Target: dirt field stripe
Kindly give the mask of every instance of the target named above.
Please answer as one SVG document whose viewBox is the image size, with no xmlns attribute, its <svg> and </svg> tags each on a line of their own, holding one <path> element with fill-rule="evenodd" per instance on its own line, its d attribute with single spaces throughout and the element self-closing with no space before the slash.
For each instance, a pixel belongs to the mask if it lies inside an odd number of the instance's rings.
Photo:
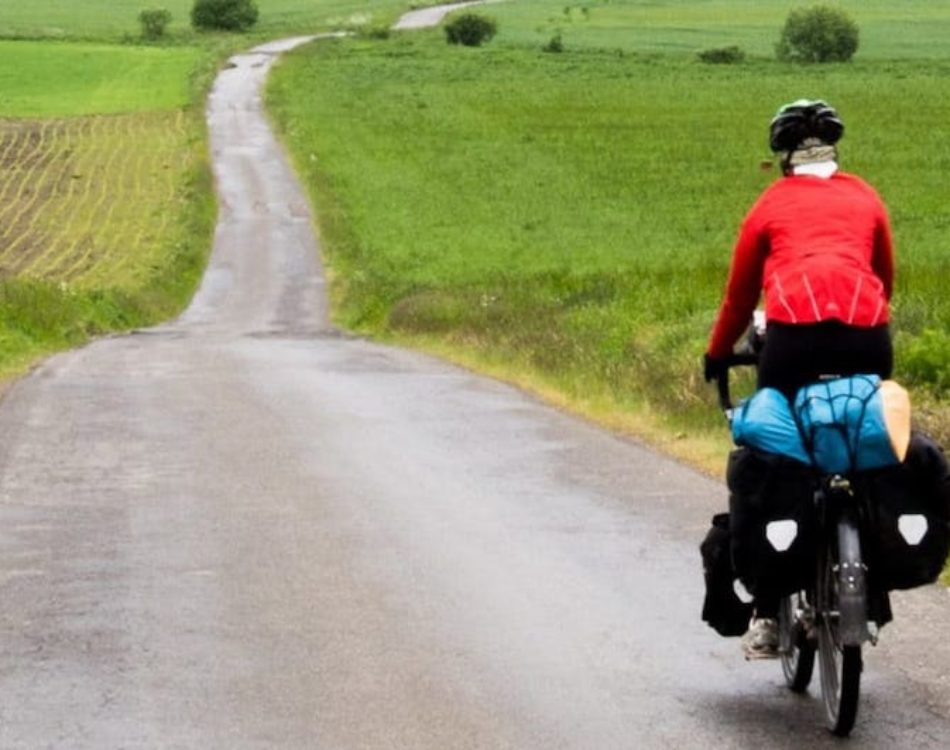
<svg viewBox="0 0 950 750">
<path fill-rule="evenodd" d="M 134 131 L 134 117 L 111 121 L 111 137 L 107 140 L 114 145 L 111 155 L 111 163 L 120 163 L 120 167 L 107 169 L 111 185 L 104 179 L 99 181 L 102 187 L 92 213 L 93 221 L 88 230 L 91 240 L 83 253 L 70 261 L 69 256 L 64 256 L 65 263 L 56 268 L 60 276 L 72 282 L 85 274 L 93 271 L 106 261 L 111 251 L 119 245 L 124 245 L 125 241 L 115 241 L 115 233 L 112 226 L 117 206 L 121 204 L 136 204 L 136 196 L 130 194 L 128 187 L 123 183 L 128 177 L 127 167 L 134 153 L 143 151 L 143 147 L 129 149 L 128 144 L 140 143 Z"/>
<path fill-rule="evenodd" d="M 123 243 L 115 243 L 97 265 L 88 272 L 76 278 L 77 283 L 84 283 L 108 273 L 117 274 L 129 267 L 133 261 L 146 254 L 147 239 L 150 235 L 149 230 L 154 223 L 154 214 L 164 215 L 165 211 L 154 201 L 147 201 L 149 181 L 155 161 L 156 149 L 154 145 L 151 149 L 136 148 L 136 157 L 130 175 L 132 190 L 129 200 L 135 204 L 143 206 L 153 203 L 147 211 L 138 212 L 133 225 L 131 241 Z M 157 144 L 154 134 L 154 125 L 145 118 L 140 116 L 137 123 L 138 129 L 136 134 L 142 143 Z M 158 241 L 159 235 L 155 236 L 152 244 Z"/>
<path fill-rule="evenodd" d="M 64 253 L 59 255 L 54 263 L 45 270 L 45 275 L 54 274 L 68 281 L 83 267 L 94 261 L 98 254 L 102 240 L 109 233 L 105 230 L 110 214 L 110 182 L 124 153 L 122 149 L 113 146 L 120 141 L 119 118 L 112 118 L 105 129 L 109 136 L 105 140 L 112 145 L 108 158 L 101 170 L 101 174 L 94 187 L 95 197 L 85 229 L 83 233 L 89 240 L 84 251 L 77 255 L 73 253 Z M 122 199 L 117 196 L 112 196 L 117 200 Z"/>
<path fill-rule="evenodd" d="M 14 130 L 12 122 L 8 121 L 0 120 L 0 134 L 2 134 L 3 149 L 0 152 L 0 165 L 6 164 L 6 160 L 14 148 L 17 140 L 17 134 Z M 8 177 L 10 173 L 9 170 L 5 170 Z"/>
<path fill-rule="evenodd" d="M 10 265 L 14 268 L 21 264 L 16 260 L 16 252 L 34 232 L 44 207 L 55 204 L 55 185 L 62 180 L 63 174 L 68 166 L 68 157 L 71 145 L 67 128 L 61 127 L 56 131 L 63 136 L 55 139 L 58 145 L 53 145 L 44 157 L 47 161 L 44 169 L 37 174 L 32 186 L 30 198 L 21 202 L 20 210 L 9 220 L 9 228 L 14 231 L 23 223 L 22 229 L 17 237 L 11 240 L 6 248 L 0 254 L 0 259 L 10 256 Z"/>
<path fill-rule="evenodd" d="M 51 126 L 48 120 L 39 127 L 39 136 L 31 148 L 29 134 L 32 131 L 28 131 L 17 141 L 24 153 L 14 152 L 14 164 L 9 169 L 9 181 L 0 197 L 0 226 L 6 226 L 8 216 L 13 210 L 25 189 L 36 166 L 36 159 L 41 151 L 44 132 Z M 30 165 L 24 168 L 22 164 Z"/>
<path fill-rule="evenodd" d="M 45 256 L 54 246 L 58 237 L 69 228 L 71 214 L 74 210 L 77 190 L 81 187 L 79 179 L 83 164 L 84 144 L 88 139 L 92 127 L 91 118 L 84 118 L 79 120 L 71 121 L 66 131 L 71 148 L 69 163 L 64 166 L 66 188 L 50 205 L 37 213 L 37 218 L 43 224 L 43 236 L 48 238 L 45 242 L 37 243 L 37 249 L 23 266 L 22 274 L 28 275 L 41 257 Z"/>
<path fill-rule="evenodd" d="M 15 194 L 8 200 L 4 198 L 4 202 L 0 206 L 0 224 L 6 224 L 9 216 L 14 210 L 31 183 L 34 175 L 43 162 L 43 156 L 48 146 L 48 132 L 57 126 L 58 121 L 43 121 L 39 129 L 35 144 L 26 156 L 17 159 L 17 164 L 28 163 L 29 165 L 25 170 L 19 166 L 14 168 Z"/>
<path fill-rule="evenodd" d="M 78 193 L 70 203 L 69 220 L 46 249 L 24 272 L 32 276 L 50 277 L 52 268 L 75 251 L 75 247 L 83 240 L 83 229 L 91 225 L 95 219 L 86 221 L 87 207 L 93 199 L 96 183 L 102 183 L 99 173 L 101 165 L 108 162 L 108 155 L 99 134 L 103 117 L 90 118 L 87 140 L 89 146 L 83 149 L 85 157 L 82 166 L 80 183 L 77 187 Z M 103 172 L 102 178 L 106 176 L 108 172 Z"/>
<path fill-rule="evenodd" d="M 63 274 L 76 283 L 83 283 L 112 274 L 126 261 L 137 254 L 138 242 L 134 237 L 130 239 L 130 231 L 135 232 L 134 225 L 147 222 L 147 214 L 150 209 L 144 199 L 144 182 L 139 174 L 149 159 L 153 147 L 146 118 L 142 116 L 134 116 L 126 120 L 122 143 L 140 144 L 122 159 L 123 168 L 113 187 L 118 189 L 118 195 L 111 201 L 101 221 L 100 241 L 95 261 L 83 270 L 74 273 L 74 266 L 69 266 Z M 124 209 L 120 220 L 116 219 L 117 210 L 120 206 Z M 130 210 L 128 206 L 140 206 L 139 210 Z"/>
<path fill-rule="evenodd" d="M 0 216 L 0 259 L 15 268 L 16 262 L 10 260 L 14 251 L 14 243 L 21 230 L 20 219 L 28 208 L 36 203 L 39 192 L 34 175 L 36 166 L 43 162 L 46 156 L 38 151 L 42 145 L 42 130 L 36 146 L 29 154 L 36 159 L 25 172 L 19 165 L 21 160 L 15 156 L 14 166 L 9 170 L 12 195 L 3 202 Z M 24 137 L 28 141 L 31 137 L 28 129 Z M 44 123 L 44 127 L 54 127 L 54 123 Z"/>
<path fill-rule="evenodd" d="M 166 235 L 180 209 L 177 198 L 180 183 L 183 175 L 191 163 L 192 151 L 187 142 L 184 113 L 179 112 L 158 119 L 153 115 L 136 119 L 136 137 L 142 143 L 150 144 L 150 148 L 136 150 L 139 156 L 128 176 L 136 186 L 133 203 L 139 206 L 149 206 L 148 210 L 124 211 L 117 219 L 118 224 L 109 235 L 117 238 L 121 232 L 128 240 L 111 244 L 93 265 L 79 272 L 74 278 L 76 284 L 95 284 L 110 276 L 114 277 L 135 272 L 150 274 L 156 267 L 162 249 L 168 242 Z"/>
</svg>

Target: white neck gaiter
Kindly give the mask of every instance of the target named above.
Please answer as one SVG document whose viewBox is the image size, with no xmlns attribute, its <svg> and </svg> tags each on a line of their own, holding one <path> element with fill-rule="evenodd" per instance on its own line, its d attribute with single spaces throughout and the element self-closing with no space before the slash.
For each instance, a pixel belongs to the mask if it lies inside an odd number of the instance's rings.
<svg viewBox="0 0 950 750">
<path fill-rule="evenodd" d="M 833 160 L 827 160 L 825 161 L 813 162 L 794 166 L 792 170 L 792 174 L 797 175 L 809 175 L 827 179 L 838 171 L 838 164 Z"/>
</svg>

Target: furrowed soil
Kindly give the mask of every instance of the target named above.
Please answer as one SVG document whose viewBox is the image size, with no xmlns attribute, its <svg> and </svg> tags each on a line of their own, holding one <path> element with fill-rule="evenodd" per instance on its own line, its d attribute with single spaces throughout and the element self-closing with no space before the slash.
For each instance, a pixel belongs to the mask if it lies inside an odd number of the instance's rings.
<svg viewBox="0 0 950 750">
<path fill-rule="evenodd" d="M 167 233 L 181 207 L 178 187 L 195 162 L 194 150 L 189 145 L 184 113 L 178 112 L 45 120 L 0 120 L 0 276 L 16 276 L 89 286 L 96 285 L 133 286 L 159 262 Z"/>
</svg>

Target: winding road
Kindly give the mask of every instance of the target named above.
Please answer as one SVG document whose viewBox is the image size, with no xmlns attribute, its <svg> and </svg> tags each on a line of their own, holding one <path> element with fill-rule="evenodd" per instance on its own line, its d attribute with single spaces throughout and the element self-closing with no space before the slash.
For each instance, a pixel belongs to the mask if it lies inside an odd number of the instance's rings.
<svg viewBox="0 0 950 750">
<path fill-rule="evenodd" d="M 522 392 L 428 357 L 347 336 L 330 325 L 309 206 L 261 111 L 260 88 L 274 57 L 310 37 L 258 47 L 221 72 L 209 100 L 208 119 L 222 208 L 210 265 L 194 302 L 179 320 L 53 357 L 7 392 L 0 410 L 0 748 L 226 748 L 608 750 L 624 748 L 838 748 L 822 727 L 818 698 L 790 695 L 775 663 L 745 663 L 734 640 L 721 640 L 699 620 L 701 573 L 697 545 L 713 512 L 725 504 L 724 487 L 638 444 L 551 409 Z M 950 743 L 950 596 L 932 586 L 895 599 L 895 621 L 868 655 L 864 698 L 854 738 L 860 748 L 946 748 Z"/>
</svg>

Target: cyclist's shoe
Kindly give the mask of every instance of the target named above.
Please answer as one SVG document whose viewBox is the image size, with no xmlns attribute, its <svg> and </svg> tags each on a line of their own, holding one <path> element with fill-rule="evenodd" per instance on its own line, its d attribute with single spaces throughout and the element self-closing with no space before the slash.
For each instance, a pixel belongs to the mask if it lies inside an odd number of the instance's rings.
<svg viewBox="0 0 950 750">
<path fill-rule="evenodd" d="M 779 645 L 778 626 L 776 619 L 766 618 L 755 618 L 751 622 L 748 630 L 740 641 L 746 660 L 778 658 L 779 654 L 778 649 Z"/>
</svg>

